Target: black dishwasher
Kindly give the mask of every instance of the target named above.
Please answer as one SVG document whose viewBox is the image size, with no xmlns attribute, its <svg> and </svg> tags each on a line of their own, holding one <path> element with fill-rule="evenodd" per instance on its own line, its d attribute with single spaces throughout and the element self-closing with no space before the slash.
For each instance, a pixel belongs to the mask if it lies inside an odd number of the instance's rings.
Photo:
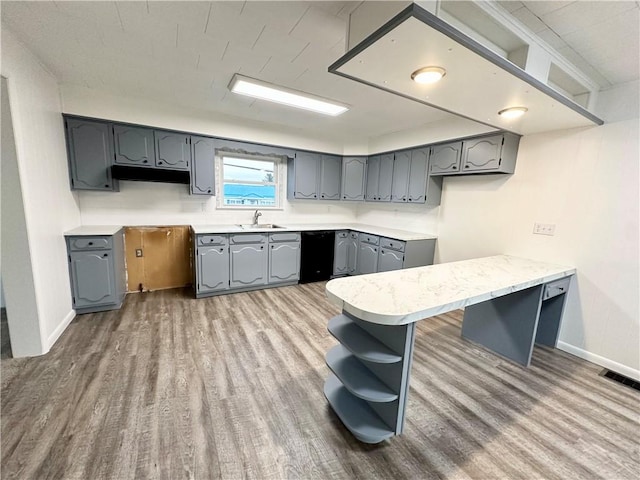
<svg viewBox="0 0 640 480">
<path fill-rule="evenodd" d="M 310 232 L 302 232 L 301 237 L 301 254 L 300 283 L 307 283 L 321 281 L 330 279 L 333 272 L 335 233 L 334 231 L 312 231 Z"/>
</svg>

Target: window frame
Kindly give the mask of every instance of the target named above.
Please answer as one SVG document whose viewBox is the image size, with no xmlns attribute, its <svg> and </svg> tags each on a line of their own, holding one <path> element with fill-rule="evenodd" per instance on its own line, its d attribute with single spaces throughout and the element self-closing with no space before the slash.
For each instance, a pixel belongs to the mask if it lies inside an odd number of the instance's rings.
<svg viewBox="0 0 640 480">
<path fill-rule="evenodd" d="M 265 155 L 245 154 L 221 150 L 216 152 L 215 159 L 215 169 L 217 194 L 216 197 L 216 209 L 225 210 L 283 210 L 284 189 L 286 184 L 286 160 L 280 156 L 276 155 Z M 224 165 L 223 167 L 224 158 L 233 158 L 241 160 L 253 160 L 273 162 L 274 166 L 275 205 L 271 206 L 265 205 L 248 205 L 244 204 L 232 205 L 224 205 Z M 272 183 L 248 181 L 241 183 L 256 185 L 271 185 Z"/>
</svg>

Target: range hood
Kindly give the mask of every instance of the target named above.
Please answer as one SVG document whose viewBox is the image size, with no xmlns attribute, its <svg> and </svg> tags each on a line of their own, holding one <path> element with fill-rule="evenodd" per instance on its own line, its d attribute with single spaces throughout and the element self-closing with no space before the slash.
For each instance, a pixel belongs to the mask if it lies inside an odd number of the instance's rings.
<svg viewBox="0 0 640 480">
<path fill-rule="evenodd" d="M 190 175 L 188 171 L 173 170 L 133 166 L 113 165 L 111 168 L 112 178 L 120 180 L 145 181 L 154 182 L 185 184 L 190 184 Z"/>
</svg>

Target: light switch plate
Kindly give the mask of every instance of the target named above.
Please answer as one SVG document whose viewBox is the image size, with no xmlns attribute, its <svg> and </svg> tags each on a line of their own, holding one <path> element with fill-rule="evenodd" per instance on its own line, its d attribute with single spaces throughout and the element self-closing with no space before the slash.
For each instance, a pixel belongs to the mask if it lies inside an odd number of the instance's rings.
<svg viewBox="0 0 640 480">
<path fill-rule="evenodd" d="M 555 233 L 555 229 L 556 225 L 552 224 L 534 223 L 533 233 L 535 234 L 553 236 Z"/>
</svg>

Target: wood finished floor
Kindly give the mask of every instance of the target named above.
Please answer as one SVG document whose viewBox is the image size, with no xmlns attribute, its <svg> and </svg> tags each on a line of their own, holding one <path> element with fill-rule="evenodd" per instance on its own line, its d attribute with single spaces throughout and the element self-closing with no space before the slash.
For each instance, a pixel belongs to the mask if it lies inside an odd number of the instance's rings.
<svg viewBox="0 0 640 480">
<path fill-rule="evenodd" d="M 326 330 L 327 319 L 339 312 L 324 296 L 324 282 L 196 300 L 184 289 L 129 295 L 122 310 L 77 317 L 48 355 L 30 359 L 1 359 L 1 474 L 3 479 L 162 479 L 407 478 L 610 479 L 639 478 L 640 393 L 597 376 L 601 368 L 556 350 L 537 347 L 529 370 L 510 363 L 460 338 L 461 313 L 455 312 L 418 323 L 405 434 L 375 447 L 356 442 L 329 408 L 321 390 L 328 370 L 324 363 L 325 352 L 336 343 Z"/>
</svg>

